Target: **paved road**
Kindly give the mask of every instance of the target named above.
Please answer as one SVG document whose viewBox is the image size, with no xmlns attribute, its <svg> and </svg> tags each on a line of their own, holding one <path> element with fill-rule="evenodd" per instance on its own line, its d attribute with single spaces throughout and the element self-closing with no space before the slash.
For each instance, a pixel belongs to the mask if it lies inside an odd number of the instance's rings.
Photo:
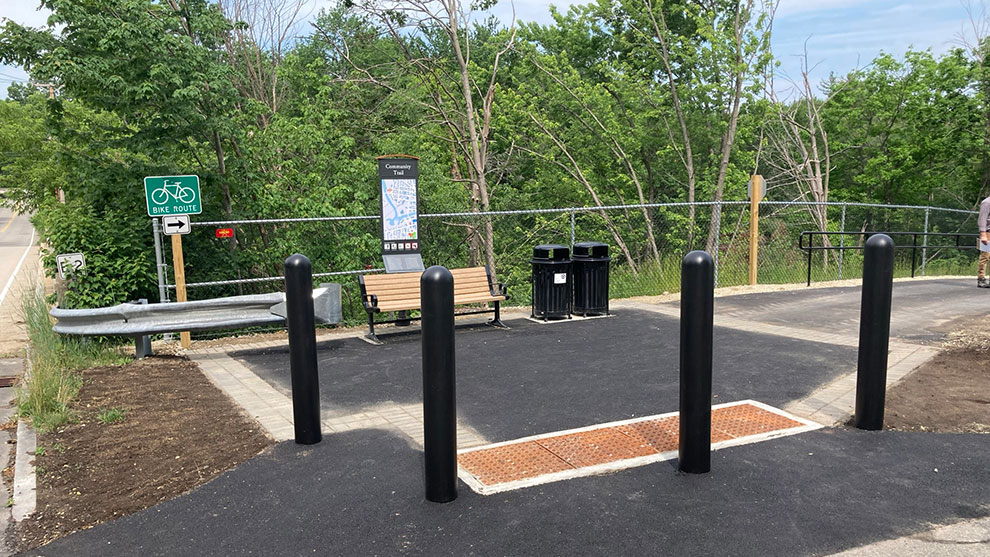
<svg viewBox="0 0 990 557">
<path fill-rule="evenodd" d="M 27 338 L 24 330 L 21 312 L 21 294 L 36 282 L 38 263 L 38 249 L 36 245 L 37 238 L 27 216 L 13 213 L 10 209 L 0 207 L 0 356 L 20 353 Z"/>
<path fill-rule="evenodd" d="M 718 316 L 739 317 L 763 323 L 785 325 L 792 327 L 858 335 L 861 288 L 857 286 L 836 288 L 812 288 L 716 298 L 715 309 Z M 951 322 L 961 317 L 985 314 L 990 308 L 990 289 L 977 289 L 975 278 L 902 281 L 895 282 L 892 298 L 891 335 L 906 340 L 925 342 L 939 339 L 949 330 Z"/>
</svg>

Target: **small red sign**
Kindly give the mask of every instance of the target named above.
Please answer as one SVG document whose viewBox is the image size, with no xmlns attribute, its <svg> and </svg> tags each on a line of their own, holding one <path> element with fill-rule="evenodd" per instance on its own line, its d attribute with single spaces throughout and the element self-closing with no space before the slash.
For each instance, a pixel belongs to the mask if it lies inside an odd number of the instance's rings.
<svg viewBox="0 0 990 557">
<path fill-rule="evenodd" d="M 214 235 L 218 238 L 229 238 L 233 236 L 233 228 L 217 228 Z"/>
</svg>

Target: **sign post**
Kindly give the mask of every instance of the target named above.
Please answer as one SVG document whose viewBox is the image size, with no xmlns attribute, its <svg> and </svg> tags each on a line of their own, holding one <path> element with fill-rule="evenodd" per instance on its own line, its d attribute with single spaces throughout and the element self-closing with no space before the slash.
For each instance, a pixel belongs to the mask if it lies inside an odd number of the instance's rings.
<svg viewBox="0 0 990 557">
<path fill-rule="evenodd" d="M 750 200 L 750 214 L 751 218 L 750 227 L 749 250 L 749 285 L 757 285 L 757 271 L 759 236 L 758 230 L 759 218 L 759 203 L 765 195 L 765 181 L 761 175 L 753 175 L 749 183 L 748 192 Z"/>
<path fill-rule="evenodd" d="M 147 212 L 150 217 L 162 217 L 165 233 L 171 235 L 174 271 L 176 286 L 176 301 L 181 302 L 187 301 L 185 282 L 181 235 L 189 231 L 189 214 L 201 214 L 202 207 L 199 178 L 194 175 L 180 175 L 178 176 L 161 176 L 145 177 L 144 182 L 146 197 Z M 189 348 L 191 344 L 190 332 L 183 331 L 179 333 L 182 348 Z M 172 226 L 170 231 L 167 220 L 171 222 Z"/>
<path fill-rule="evenodd" d="M 184 271 L 184 262 L 182 248 L 182 235 L 175 234 L 171 236 L 173 258 L 174 272 L 176 284 L 176 301 L 181 302 L 187 301 Z M 180 331 L 180 343 L 183 348 L 189 348 L 191 345 L 191 339 L 189 331 Z"/>
<path fill-rule="evenodd" d="M 382 249 L 383 259 L 387 273 L 420 271 L 424 270 L 420 249 L 420 240 L 418 232 L 418 158 L 407 155 L 389 155 L 378 158 L 378 175 L 380 183 L 382 236 Z"/>
</svg>

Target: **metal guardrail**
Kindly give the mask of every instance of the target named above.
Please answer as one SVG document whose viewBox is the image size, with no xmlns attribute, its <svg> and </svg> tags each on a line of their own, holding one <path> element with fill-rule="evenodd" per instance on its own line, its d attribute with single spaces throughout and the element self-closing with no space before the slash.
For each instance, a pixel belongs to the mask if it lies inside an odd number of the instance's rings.
<svg viewBox="0 0 990 557">
<path fill-rule="evenodd" d="M 816 251 L 833 251 L 856 250 L 864 249 L 866 240 L 872 235 L 881 233 L 891 237 L 912 237 L 912 245 L 895 245 L 894 249 L 912 249 L 911 277 L 915 278 L 916 260 L 917 249 L 922 249 L 923 253 L 928 249 L 979 249 L 976 244 L 979 234 L 973 233 L 941 233 L 919 232 L 888 232 L 866 231 L 837 231 L 833 232 L 811 231 L 801 231 L 799 238 L 799 249 L 807 252 L 807 287 L 811 282 L 812 254 Z M 813 242 L 815 236 L 863 236 L 863 245 L 815 246 Z M 955 239 L 954 245 L 927 244 L 927 238 L 950 237 Z M 961 243 L 961 238 L 971 238 L 975 240 L 966 246 Z M 919 236 L 924 240 L 922 244 L 918 244 Z M 808 240 L 808 246 L 803 242 L 806 236 Z"/>
<path fill-rule="evenodd" d="M 72 309 L 53 308 L 50 313 L 56 320 L 53 330 L 57 333 L 90 336 L 141 336 L 159 333 L 229 329 L 265 325 L 284 325 L 286 320 L 285 293 L 278 292 L 266 294 L 236 296 L 196 301 L 149 304 L 126 303 L 104 308 Z M 342 321 L 341 286 L 335 283 L 325 283 L 313 291 L 315 320 L 328 325 Z"/>
</svg>

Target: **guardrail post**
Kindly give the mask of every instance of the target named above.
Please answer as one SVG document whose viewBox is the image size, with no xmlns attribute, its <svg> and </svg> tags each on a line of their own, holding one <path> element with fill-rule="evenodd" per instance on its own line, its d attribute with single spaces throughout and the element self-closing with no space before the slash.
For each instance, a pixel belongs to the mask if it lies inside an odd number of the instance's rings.
<svg viewBox="0 0 990 557">
<path fill-rule="evenodd" d="M 135 336 L 135 356 L 137 360 L 152 355 L 152 349 L 150 335 Z M 148 305 L 148 300 L 145 298 L 141 298 L 136 303 L 140 305 Z"/>
<path fill-rule="evenodd" d="M 290 366 L 294 429 L 296 443 L 306 445 L 319 443 L 322 439 L 320 416 L 320 396 L 316 346 L 311 263 L 308 258 L 300 254 L 294 254 L 285 260 L 286 312 L 290 357 Z"/>
<path fill-rule="evenodd" d="M 421 277 L 423 396 L 425 472 L 425 488 L 427 500 L 440 503 L 453 501 L 457 496 L 456 413 L 455 384 L 454 305 L 454 278 L 449 270 L 441 266 L 430 266 Z"/>
<path fill-rule="evenodd" d="M 707 253 L 696 249 L 683 257 L 681 275 L 680 354 L 680 381 L 678 470 L 689 473 L 706 473 L 710 471 L 713 310 L 714 274 L 712 257 Z"/>
<path fill-rule="evenodd" d="M 864 253 L 860 332 L 854 426 L 860 429 L 878 430 L 883 428 L 886 381 L 894 257 L 894 244 L 890 237 L 884 234 L 874 234 L 866 241 Z"/>
</svg>

